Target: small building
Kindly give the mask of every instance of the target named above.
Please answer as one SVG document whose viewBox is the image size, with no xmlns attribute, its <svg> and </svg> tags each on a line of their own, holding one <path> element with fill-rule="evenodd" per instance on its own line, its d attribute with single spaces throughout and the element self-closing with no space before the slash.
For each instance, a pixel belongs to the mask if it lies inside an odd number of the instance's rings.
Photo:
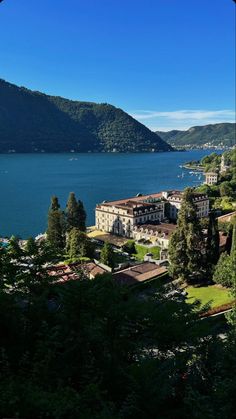
<svg viewBox="0 0 236 419">
<path fill-rule="evenodd" d="M 211 186 L 212 185 L 217 184 L 218 180 L 218 173 L 216 172 L 207 172 L 203 174 L 205 175 L 205 180 L 204 184 Z"/>
</svg>

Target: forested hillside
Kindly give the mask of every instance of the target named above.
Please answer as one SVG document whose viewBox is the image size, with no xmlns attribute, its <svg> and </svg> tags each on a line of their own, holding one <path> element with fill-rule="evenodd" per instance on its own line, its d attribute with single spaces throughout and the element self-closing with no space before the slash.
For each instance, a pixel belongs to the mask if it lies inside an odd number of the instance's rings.
<svg viewBox="0 0 236 419">
<path fill-rule="evenodd" d="M 235 143 L 235 123 L 220 123 L 218 124 L 213 124 L 202 126 L 196 126 L 189 129 L 185 131 L 175 130 L 170 131 L 166 132 L 157 131 L 157 134 L 164 140 L 173 146 L 190 146 L 197 147 L 209 143 L 214 146 L 222 145 L 225 146 L 233 146 Z"/>
<path fill-rule="evenodd" d="M 167 144 L 157 135 L 123 111 L 109 104 L 100 104 L 68 100 L 60 97 L 50 96 L 8 83 L 0 79 L 0 152 L 8 152 L 12 150 L 16 152 L 60 152 L 71 151 L 88 152 L 115 151 L 119 152 L 154 151 L 170 151 L 172 147 Z"/>
</svg>

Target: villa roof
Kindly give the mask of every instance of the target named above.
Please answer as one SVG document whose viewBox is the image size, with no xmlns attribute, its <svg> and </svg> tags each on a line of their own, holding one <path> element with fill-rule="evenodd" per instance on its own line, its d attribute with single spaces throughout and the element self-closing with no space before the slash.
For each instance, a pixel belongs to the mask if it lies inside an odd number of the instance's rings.
<svg viewBox="0 0 236 419">
<path fill-rule="evenodd" d="M 125 204 L 130 201 L 138 203 L 141 202 L 145 201 L 149 199 L 161 199 L 162 197 L 162 193 L 161 192 L 157 193 L 156 193 L 131 197 L 123 199 L 108 201 L 103 204 L 113 205 L 117 206 L 118 205 Z"/>
<path fill-rule="evenodd" d="M 173 198 L 177 198 L 181 201 L 184 193 L 183 191 L 170 191 L 167 199 L 170 200 Z M 193 200 L 204 199 L 208 199 L 207 195 L 203 193 L 193 191 Z"/>
</svg>

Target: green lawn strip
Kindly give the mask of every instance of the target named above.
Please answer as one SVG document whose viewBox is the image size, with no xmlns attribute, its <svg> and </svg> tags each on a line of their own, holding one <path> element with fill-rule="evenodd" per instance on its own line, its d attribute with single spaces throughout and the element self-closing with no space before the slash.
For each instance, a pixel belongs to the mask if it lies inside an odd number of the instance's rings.
<svg viewBox="0 0 236 419">
<path fill-rule="evenodd" d="M 137 253 L 133 255 L 137 260 L 142 261 L 147 253 L 152 253 L 153 257 L 153 259 L 159 259 L 160 255 L 160 249 L 158 246 L 148 247 L 141 245 L 137 244 L 135 245 L 136 251 Z"/>
<path fill-rule="evenodd" d="M 200 300 L 201 302 L 201 307 L 202 307 L 207 304 L 209 304 L 211 309 L 212 308 L 217 307 L 231 302 L 232 300 L 233 302 L 233 297 L 228 289 L 214 285 L 210 285 L 208 286 L 196 287 L 190 286 L 186 288 L 185 289 L 185 290 L 188 294 L 187 302 L 190 303 L 194 303 L 195 300 Z"/>
</svg>

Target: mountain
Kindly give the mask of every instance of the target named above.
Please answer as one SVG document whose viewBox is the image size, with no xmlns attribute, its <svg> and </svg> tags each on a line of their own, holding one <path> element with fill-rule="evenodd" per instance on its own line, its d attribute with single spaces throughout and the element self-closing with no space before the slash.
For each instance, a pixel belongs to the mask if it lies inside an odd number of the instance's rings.
<svg viewBox="0 0 236 419">
<path fill-rule="evenodd" d="M 222 145 L 225 146 L 231 146 L 235 144 L 235 123 L 219 123 L 217 124 L 213 124 L 202 126 L 196 126 L 191 128 L 185 131 L 174 130 L 166 132 L 157 131 L 156 133 L 166 142 L 173 146 L 189 146 L 193 147 L 198 146 L 202 146 L 207 143 L 214 146 Z"/>
<path fill-rule="evenodd" d="M 170 151 L 172 148 L 156 134 L 130 116 L 122 110 L 108 104 L 99 104 L 87 102 L 74 101 L 55 96 L 51 96 L 14 85 L 0 79 L 0 153 L 12 151 L 19 152 L 65 152 L 73 150 L 77 152 L 90 152 L 115 151 L 119 152 L 156 151 Z"/>
</svg>

